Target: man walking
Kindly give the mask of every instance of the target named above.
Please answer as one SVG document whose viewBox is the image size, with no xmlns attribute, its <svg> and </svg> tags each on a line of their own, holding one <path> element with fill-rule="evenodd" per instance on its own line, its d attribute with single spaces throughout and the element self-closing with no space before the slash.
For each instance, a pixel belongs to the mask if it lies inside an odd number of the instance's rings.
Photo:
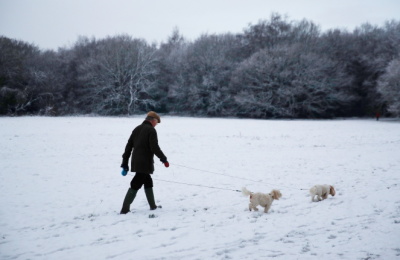
<svg viewBox="0 0 400 260">
<path fill-rule="evenodd" d="M 125 214 L 129 212 L 131 203 L 133 202 L 139 189 L 144 185 L 145 194 L 151 210 L 154 210 L 158 208 L 155 202 L 153 190 L 153 181 L 150 174 L 154 173 L 154 162 L 153 158 L 155 154 L 161 161 L 165 167 L 170 167 L 166 157 L 158 145 L 157 133 L 155 129 L 156 125 L 161 122 L 160 117 L 156 112 L 150 111 L 141 125 L 137 126 L 132 132 L 126 145 L 121 166 L 123 169 L 121 174 L 125 176 L 129 170 L 128 164 L 130 156 L 132 155 L 131 162 L 131 172 L 135 172 L 135 175 L 132 180 L 129 188 L 124 200 L 120 214 Z"/>
</svg>

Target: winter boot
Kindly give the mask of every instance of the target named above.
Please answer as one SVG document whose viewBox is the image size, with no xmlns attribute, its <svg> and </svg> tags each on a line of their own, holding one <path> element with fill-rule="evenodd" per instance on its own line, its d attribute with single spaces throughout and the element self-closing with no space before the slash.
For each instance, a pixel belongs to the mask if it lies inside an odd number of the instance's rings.
<svg viewBox="0 0 400 260">
<path fill-rule="evenodd" d="M 153 195 L 153 190 L 152 188 L 143 189 L 145 190 L 146 197 L 150 207 L 150 210 L 154 210 L 158 208 L 161 208 L 161 206 L 157 206 L 155 203 L 154 194 Z"/>
<path fill-rule="evenodd" d="M 136 195 L 138 190 L 136 190 L 129 188 L 125 197 L 122 208 L 120 214 L 125 214 L 129 212 L 130 210 L 130 206 L 134 199 Z"/>
</svg>

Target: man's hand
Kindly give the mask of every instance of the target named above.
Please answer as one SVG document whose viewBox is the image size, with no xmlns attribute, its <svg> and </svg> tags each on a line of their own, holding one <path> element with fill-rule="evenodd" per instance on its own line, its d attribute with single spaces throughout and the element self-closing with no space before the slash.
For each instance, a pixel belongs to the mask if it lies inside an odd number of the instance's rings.
<svg viewBox="0 0 400 260">
<path fill-rule="evenodd" d="M 122 167 L 124 171 L 125 170 L 127 173 L 129 170 L 129 168 L 127 164 L 121 164 L 121 169 Z"/>
<path fill-rule="evenodd" d="M 128 165 L 123 163 L 122 165 L 121 163 L 121 167 L 122 169 L 121 174 L 122 176 L 126 176 L 129 170 L 129 169 Z"/>
<path fill-rule="evenodd" d="M 126 176 L 128 172 L 127 170 L 123 169 L 122 168 L 121 174 L 122 176 Z"/>
</svg>

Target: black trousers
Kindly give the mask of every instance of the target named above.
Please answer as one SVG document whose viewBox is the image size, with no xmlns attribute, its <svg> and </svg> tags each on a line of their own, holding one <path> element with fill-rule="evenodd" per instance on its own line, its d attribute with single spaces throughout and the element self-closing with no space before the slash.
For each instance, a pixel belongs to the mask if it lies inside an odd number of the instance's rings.
<svg viewBox="0 0 400 260">
<path fill-rule="evenodd" d="M 146 173 L 136 173 L 132 180 L 130 184 L 131 188 L 135 190 L 138 190 L 143 186 L 143 184 L 145 189 L 154 187 L 153 186 L 153 181 L 150 174 Z"/>
</svg>

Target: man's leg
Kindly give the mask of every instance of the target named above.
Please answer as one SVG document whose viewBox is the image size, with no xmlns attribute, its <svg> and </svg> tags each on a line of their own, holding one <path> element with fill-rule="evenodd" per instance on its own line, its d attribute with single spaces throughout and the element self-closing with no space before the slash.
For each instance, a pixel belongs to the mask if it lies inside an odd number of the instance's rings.
<svg viewBox="0 0 400 260">
<path fill-rule="evenodd" d="M 122 208 L 120 214 L 125 214 L 129 212 L 130 210 L 130 206 L 134 200 L 139 189 L 140 189 L 144 182 L 144 179 L 142 175 L 140 174 L 135 174 L 130 184 L 131 188 L 129 188 L 124 200 Z"/>
<path fill-rule="evenodd" d="M 131 188 L 129 188 L 125 197 L 122 208 L 120 214 L 127 214 L 130 210 L 130 206 L 134 199 L 136 195 L 138 190 L 135 190 Z"/>
<path fill-rule="evenodd" d="M 144 188 L 147 200 L 150 207 L 150 210 L 154 210 L 158 208 L 158 207 L 155 202 L 153 190 L 153 182 L 151 177 L 150 174 L 147 174 L 146 177 L 144 184 Z"/>
</svg>

